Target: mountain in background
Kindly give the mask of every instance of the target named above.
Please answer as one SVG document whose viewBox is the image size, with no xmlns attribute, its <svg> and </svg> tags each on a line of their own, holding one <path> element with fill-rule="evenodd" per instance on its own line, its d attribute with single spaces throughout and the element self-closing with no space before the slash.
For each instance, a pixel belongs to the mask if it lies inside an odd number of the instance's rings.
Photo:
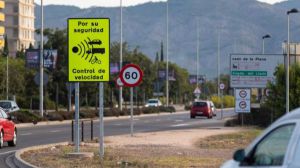
<svg viewBox="0 0 300 168">
<path fill-rule="evenodd" d="M 217 68 L 218 34 L 220 35 L 221 73 L 229 73 L 229 59 L 230 53 L 242 53 L 246 54 L 262 52 L 262 36 L 269 34 L 273 37 L 270 39 L 265 39 L 265 53 L 271 53 L 278 54 L 282 53 L 282 42 L 287 39 L 287 20 L 286 11 L 293 6 L 300 8 L 300 2 L 297 0 L 292 0 L 272 5 L 251 0 L 169 0 L 169 60 L 178 64 L 182 67 L 186 68 L 192 73 L 196 73 L 197 33 L 197 21 L 199 21 L 200 49 L 199 48 L 200 62 L 200 74 L 207 75 L 210 79 L 217 76 Z M 123 39 L 128 43 L 131 48 L 137 47 L 154 61 L 156 52 L 160 52 L 160 42 L 164 42 L 165 56 L 166 54 L 166 2 L 153 3 L 151 2 L 140 5 L 123 8 Z M 111 24 L 111 42 L 120 41 L 120 8 L 116 7 L 107 8 L 99 7 L 94 7 L 83 9 L 73 6 L 49 5 L 44 7 L 44 19 L 45 27 L 50 28 L 58 28 L 62 29 L 67 27 L 67 18 L 74 18 L 97 17 L 106 17 L 110 18 Z M 300 15 L 294 15 L 291 18 L 291 41 L 300 41 L 300 36 L 299 21 Z M 40 28 L 40 6 L 36 5 L 36 28 Z"/>
</svg>

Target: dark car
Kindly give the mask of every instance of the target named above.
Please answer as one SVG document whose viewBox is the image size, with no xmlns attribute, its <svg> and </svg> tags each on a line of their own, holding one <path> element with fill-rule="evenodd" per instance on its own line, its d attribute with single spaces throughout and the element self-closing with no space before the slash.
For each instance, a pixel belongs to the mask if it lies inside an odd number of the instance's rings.
<svg viewBox="0 0 300 168">
<path fill-rule="evenodd" d="M 6 142 L 8 143 L 8 146 L 16 146 L 17 142 L 17 129 L 14 122 L 12 121 L 12 117 L 11 117 L 8 115 L 6 113 L 1 107 L 0 110 L 0 148 L 2 148 L 5 141 Z"/>
<path fill-rule="evenodd" d="M 210 101 L 196 101 L 194 102 L 193 102 L 190 112 L 190 118 L 195 118 L 197 116 L 204 116 L 208 118 L 212 118 L 214 114 L 213 113 L 213 112 Z"/>
</svg>

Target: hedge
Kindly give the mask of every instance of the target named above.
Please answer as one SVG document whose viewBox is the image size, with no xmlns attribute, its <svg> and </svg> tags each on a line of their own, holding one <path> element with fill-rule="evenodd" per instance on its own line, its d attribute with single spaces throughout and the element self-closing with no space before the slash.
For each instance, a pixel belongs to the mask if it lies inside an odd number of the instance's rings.
<svg viewBox="0 0 300 168">
<path fill-rule="evenodd" d="M 28 110 L 20 110 L 20 111 L 12 113 L 10 113 L 10 115 L 15 117 L 14 121 L 17 123 L 27 123 L 31 122 L 48 121 L 58 121 L 69 120 L 74 119 L 74 112 L 61 111 L 55 112 L 51 112 L 45 113 L 44 118 L 41 118 L 37 112 L 31 112 Z M 169 112 L 171 113 L 176 111 L 174 107 L 170 106 L 171 107 L 152 107 L 134 108 L 134 115 L 148 114 L 165 112 Z M 130 115 L 130 109 L 125 109 L 121 110 L 117 108 L 112 108 L 108 109 L 104 109 L 104 117 L 113 116 L 117 117 L 121 116 L 125 116 Z M 91 110 L 83 109 L 81 110 L 80 111 L 80 117 L 81 119 L 86 118 L 95 118 L 99 117 L 99 110 Z"/>
</svg>

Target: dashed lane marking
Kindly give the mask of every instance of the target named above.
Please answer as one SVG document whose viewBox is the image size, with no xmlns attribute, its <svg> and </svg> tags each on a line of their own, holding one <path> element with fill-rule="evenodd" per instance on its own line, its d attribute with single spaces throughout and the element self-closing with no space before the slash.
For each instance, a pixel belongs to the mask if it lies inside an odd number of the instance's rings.
<svg viewBox="0 0 300 168">
<path fill-rule="evenodd" d="M 188 126 L 192 124 L 177 124 L 175 125 L 171 125 L 171 127 L 179 127 Z"/>
<path fill-rule="evenodd" d="M 32 133 L 24 133 L 19 135 L 24 136 L 32 135 Z"/>
</svg>

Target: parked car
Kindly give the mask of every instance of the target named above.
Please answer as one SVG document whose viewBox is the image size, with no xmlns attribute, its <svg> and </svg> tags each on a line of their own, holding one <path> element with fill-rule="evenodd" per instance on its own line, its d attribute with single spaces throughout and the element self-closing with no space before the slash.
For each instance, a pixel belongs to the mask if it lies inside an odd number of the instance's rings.
<svg viewBox="0 0 300 168">
<path fill-rule="evenodd" d="M 221 168 L 267 168 L 300 168 L 300 112 L 300 108 L 299 108 L 285 115 L 279 119 L 270 126 L 258 137 L 245 149 L 241 149 L 236 151 L 233 156 L 233 159 L 228 161 L 221 166 Z"/>
<path fill-rule="evenodd" d="M 12 121 L 12 117 L 5 113 L 4 109 L 0 108 L 0 148 L 2 148 L 5 141 L 6 142 L 8 143 L 8 146 L 16 146 L 17 142 L 17 129 L 14 122 Z"/>
<path fill-rule="evenodd" d="M 202 100 L 204 101 L 198 100 L 196 101 L 194 101 L 191 108 L 190 113 L 190 118 L 195 118 L 197 116 L 206 116 L 208 118 L 212 118 L 214 114 L 213 113 L 213 109 L 211 105 L 211 102 L 210 101 Z"/>
<path fill-rule="evenodd" d="M 160 100 L 158 99 L 149 99 L 145 105 L 145 107 L 157 107 L 162 106 L 162 104 Z"/>
<path fill-rule="evenodd" d="M 4 109 L 5 112 L 9 113 L 19 111 L 20 109 L 15 101 L 9 100 L 0 100 L 0 107 Z"/>
</svg>

